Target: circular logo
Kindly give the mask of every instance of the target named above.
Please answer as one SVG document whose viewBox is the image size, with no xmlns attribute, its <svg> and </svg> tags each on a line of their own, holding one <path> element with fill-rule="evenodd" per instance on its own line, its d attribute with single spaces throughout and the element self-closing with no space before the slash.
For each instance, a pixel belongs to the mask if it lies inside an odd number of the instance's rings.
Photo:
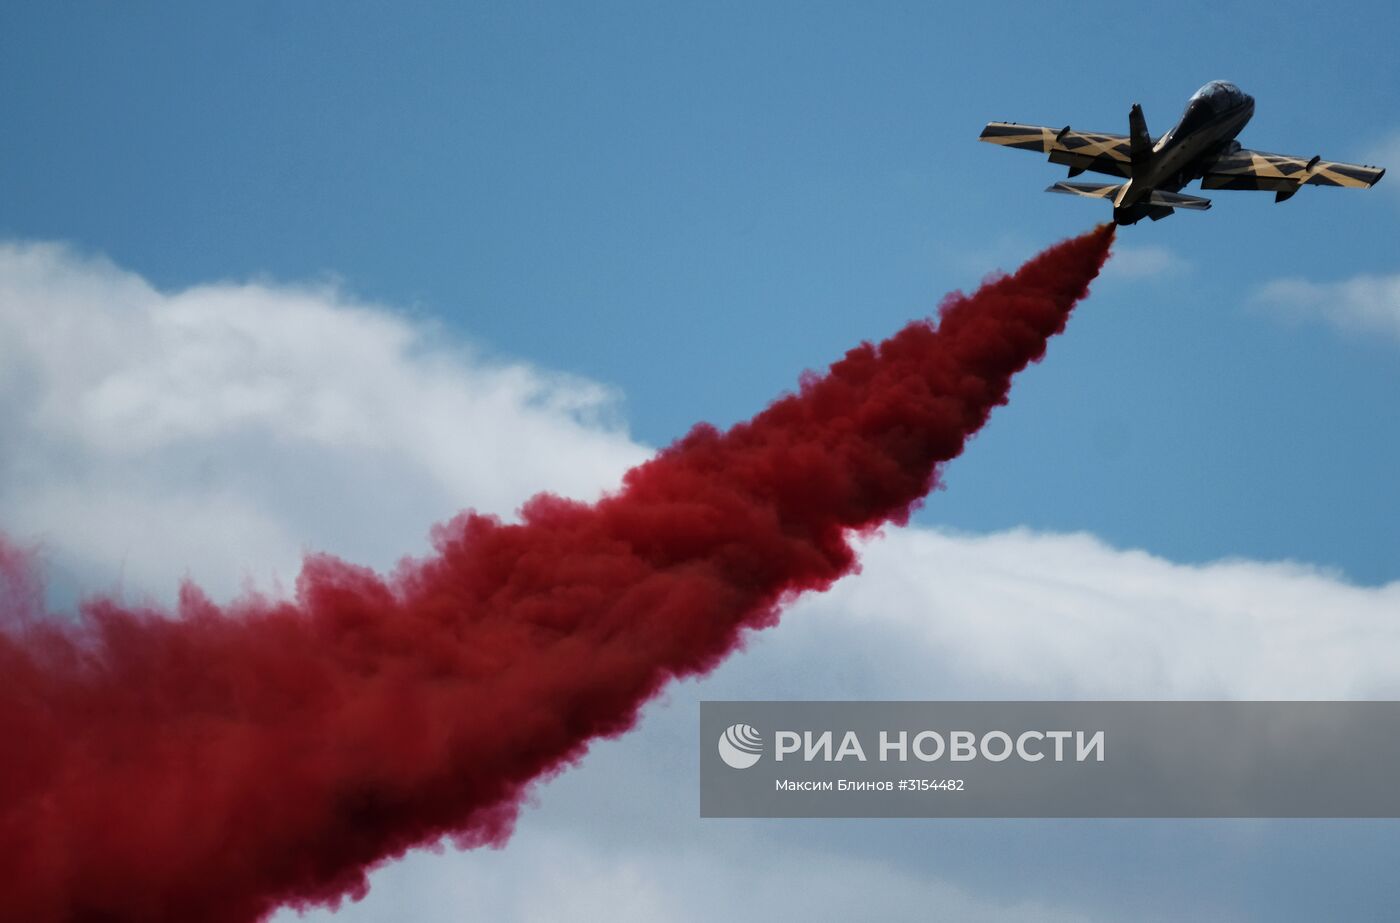
<svg viewBox="0 0 1400 923">
<path fill-rule="evenodd" d="M 727 728 L 718 740 L 718 751 L 723 761 L 732 768 L 745 769 L 755 764 L 762 757 L 763 745 L 761 735 L 754 727 L 746 724 L 736 724 Z"/>
</svg>

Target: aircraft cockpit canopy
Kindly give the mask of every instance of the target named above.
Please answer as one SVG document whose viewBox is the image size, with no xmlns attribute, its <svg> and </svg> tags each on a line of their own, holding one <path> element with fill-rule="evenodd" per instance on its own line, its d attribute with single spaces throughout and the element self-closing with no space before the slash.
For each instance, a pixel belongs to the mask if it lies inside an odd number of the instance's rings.
<svg viewBox="0 0 1400 923">
<path fill-rule="evenodd" d="M 1225 81 L 1212 81 L 1199 89 L 1190 99 L 1183 115 L 1177 133 L 1188 133 L 1202 126 L 1215 117 L 1235 108 L 1248 100 L 1248 96 L 1232 83 Z"/>
</svg>

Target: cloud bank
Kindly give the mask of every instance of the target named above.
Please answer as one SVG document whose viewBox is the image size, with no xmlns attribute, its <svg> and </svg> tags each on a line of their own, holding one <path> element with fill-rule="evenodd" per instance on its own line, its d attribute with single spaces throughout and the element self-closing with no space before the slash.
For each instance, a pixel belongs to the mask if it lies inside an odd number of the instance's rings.
<svg viewBox="0 0 1400 923">
<path fill-rule="evenodd" d="M 1223 916 L 1189 881 L 1103 895 L 1101 865 L 1040 856 L 1055 878 L 1052 898 L 1027 869 L 975 851 L 989 841 L 1004 849 L 1012 838 L 978 840 L 969 826 L 699 822 L 693 735 L 699 698 L 1394 697 L 1400 692 L 1390 674 L 1400 652 L 1400 583 L 1366 588 L 1305 564 L 1238 560 L 1191 566 L 1107 545 L 1092 536 L 1012 532 L 978 536 L 915 528 L 891 530 L 866 544 L 864 572 L 798 604 L 709 679 L 678 685 L 632 735 L 596 746 L 580 766 L 540 788 L 510 847 L 500 852 L 414 854 L 377 872 L 368 899 L 307 920 L 557 919 L 686 920 L 726 916 L 858 915 L 924 919 L 935 906 L 966 919 L 1082 919 L 1134 907 L 1136 917 L 1168 919 L 1192 906 Z M 163 293 L 130 272 L 49 243 L 0 247 L 0 529 L 40 548 L 51 578 L 89 592 L 122 580 L 127 592 L 168 598 L 184 574 L 231 594 L 244 578 L 291 580 L 302 549 L 326 549 L 381 568 L 424 547 L 427 526 L 466 505 L 506 514 L 539 488 L 591 498 L 647 453 L 616 421 L 616 398 L 605 387 L 515 363 L 492 361 L 433 327 L 327 288 L 231 282 Z M 1220 847 L 1214 834 L 1189 842 L 1191 853 L 1250 848 L 1248 833 Z M 1039 824 L 1041 844 L 1061 836 L 1060 827 Z M 1081 855 L 1102 837 L 1092 832 L 1076 838 Z"/>
<path fill-rule="evenodd" d="M 224 282 L 163 293 L 136 275 L 54 244 L 8 243 L 0 252 L 0 523 L 20 541 L 37 542 L 59 570 L 80 574 L 87 589 L 107 588 L 113 580 L 165 596 L 173 578 L 187 573 L 217 593 L 232 593 L 246 577 L 261 583 L 294 578 L 303 549 L 330 550 L 381 568 L 423 547 L 428 525 L 465 506 L 506 515 L 539 489 L 589 500 L 647 454 L 617 422 L 616 394 L 598 384 L 484 356 L 433 326 L 353 299 L 334 288 Z"/>
<path fill-rule="evenodd" d="M 1349 333 L 1376 335 L 1400 342 L 1400 274 L 1383 275 L 1363 274 L 1341 281 L 1320 283 L 1298 278 L 1285 278 L 1270 282 L 1256 292 L 1255 300 L 1294 319 L 1319 319 Z"/>
</svg>

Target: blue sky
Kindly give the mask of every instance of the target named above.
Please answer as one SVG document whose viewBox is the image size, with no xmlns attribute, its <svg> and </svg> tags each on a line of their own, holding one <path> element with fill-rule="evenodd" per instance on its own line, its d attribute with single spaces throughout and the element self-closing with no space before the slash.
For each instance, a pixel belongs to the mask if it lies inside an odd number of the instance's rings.
<svg viewBox="0 0 1400 923">
<path fill-rule="evenodd" d="M 0 233 L 70 241 L 170 287 L 217 279 L 338 277 L 350 291 L 434 317 L 483 346 L 617 386 L 633 433 L 652 445 L 670 440 L 698 420 L 741 419 L 860 338 L 879 337 L 934 307 L 940 295 L 1105 217 L 1094 204 L 1040 194 L 1060 172 L 1033 155 L 972 143 L 985 120 L 1005 119 L 1121 131 L 1131 102 L 1143 103 L 1153 132 L 1165 131 L 1199 83 L 1232 78 L 1258 99 L 1243 141 L 1265 150 L 1362 160 L 1400 132 L 1391 6 L 1358 4 L 1335 16 L 1309 4 L 1176 4 L 1165 20 L 1158 8 L 889 4 L 714 4 L 702 8 L 612 3 L 583 6 L 315 4 L 226 6 L 9 4 L 0 16 L 0 153 Z M 1126 231 L 1124 246 L 1165 248 L 1181 265 L 1160 277 L 1106 284 L 963 462 L 925 517 L 974 531 L 1017 524 L 1088 531 L 1182 559 L 1300 557 L 1375 583 L 1397 576 L 1397 388 L 1400 372 L 1393 343 L 1336 335 L 1316 324 L 1288 326 L 1247 305 L 1252 289 L 1279 275 L 1328 280 L 1396 269 L 1397 201 L 1384 183 L 1372 193 L 1311 189 L 1280 207 L 1267 195 L 1217 194 L 1217 209 Z"/>
<path fill-rule="evenodd" d="M 723 424 L 745 417 L 862 338 L 879 338 L 935 308 L 940 298 L 1108 216 L 1098 204 L 1040 192 L 1064 173 L 1033 154 L 974 143 L 992 118 L 1123 132 L 1130 104 L 1141 102 L 1154 135 L 1169 129 L 1191 92 L 1211 78 L 1231 79 L 1256 98 L 1256 115 L 1240 139 L 1256 149 L 1399 167 L 1400 81 L 1393 4 L 1187 3 L 1165 5 L 937 4 L 294 4 L 5 4 L 0 28 L 0 238 L 62 241 L 172 291 L 223 280 L 334 280 L 349 294 L 436 326 L 442 339 L 602 383 L 621 395 L 620 415 L 637 442 L 659 446 L 701 419 Z M 1400 336 L 1322 305 L 1293 314 L 1261 292 L 1283 278 L 1327 284 L 1400 275 L 1400 175 L 1369 191 L 1309 188 L 1280 206 L 1268 194 L 1214 192 L 1215 209 L 1122 230 L 1120 260 L 946 479 L 917 522 L 980 533 L 1016 528 L 1078 533 L 1189 565 L 1228 557 L 1309 562 L 1371 587 L 1400 579 Z M 1251 908 L 1321 912 L 1341 887 L 1363 908 L 1379 898 L 1400 836 L 1393 824 L 970 824 L 919 826 L 843 825 L 863 855 L 902 865 L 907 842 L 920 843 L 970 886 L 1052 890 L 1068 880 L 1102 909 L 1126 888 L 1179 901 L 1178 876 L 1199 877 L 1199 909 L 1248 917 Z M 1085 870 L 1103 864 L 1115 871 L 1113 883 Z"/>
</svg>

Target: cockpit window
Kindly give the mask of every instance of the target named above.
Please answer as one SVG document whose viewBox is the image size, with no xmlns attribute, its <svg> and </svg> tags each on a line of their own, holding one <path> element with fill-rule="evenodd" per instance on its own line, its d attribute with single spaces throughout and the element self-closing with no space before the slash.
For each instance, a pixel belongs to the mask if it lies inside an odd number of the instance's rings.
<svg viewBox="0 0 1400 923">
<path fill-rule="evenodd" d="M 1188 105 L 1174 133 L 1189 134 L 1206 124 L 1213 116 L 1213 110 L 1209 99 L 1193 99 Z"/>
<path fill-rule="evenodd" d="M 1226 81 L 1212 81 L 1199 89 L 1192 97 L 1187 109 L 1199 102 L 1205 103 L 1212 112 L 1220 112 L 1239 104 L 1245 96 L 1236 85 Z"/>
<path fill-rule="evenodd" d="M 1190 99 L 1178 126 L 1169 135 L 1188 134 L 1206 124 L 1213 118 L 1243 103 L 1247 97 L 1237 86 L 1227 81 L 1212 81 L 1199 89 Z"/>
</svg>

